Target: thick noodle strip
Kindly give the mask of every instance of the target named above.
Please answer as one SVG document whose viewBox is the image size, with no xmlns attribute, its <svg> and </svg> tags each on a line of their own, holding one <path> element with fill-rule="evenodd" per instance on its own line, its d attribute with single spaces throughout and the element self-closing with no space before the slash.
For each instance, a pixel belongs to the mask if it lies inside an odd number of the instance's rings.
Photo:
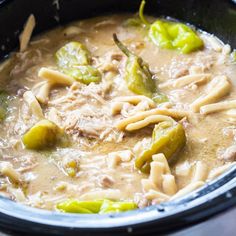
<svg viewBox="0 0 236 236">
<path fill-rule="evenodd" d="M 144 192 L 148 192 L 150 190 L 157 190 L 157 191 L 159 190 L 156 185 L 155 185 L 151 179 L 142 179 L 141 181 L 142 189 Z"/>
<path fill-rule="evenodd" d="M 145 96 L 140 95 L 138 96 L 129 96 L 119 97 L 115 99 L 115 101 L 120 102 L 127 102 L 131 104 L 136 105 L 141 102 L 143 101 L 147 101 L 149 106 L 153 108 L 157 106 L 156 105 L 155 102 L 151 99 Z"/>
<path fill-rule="evenodd" d="M 129 124 L 134 123 L 141 120 L 145 119 L 147 117 L 154 115 L 162 115 L 169 116 L 173 118 L 178 120 L 189 116 L 189 113 L 185 111 L 175 110 L 177 109 L 171 109 L 157 108 L 148 111 L 140 112 L 139 113 L 135 115 L 122 120 L 116 124 L 116 127 L 120 130 L 124 130 Z"/>
<path fill-rule="evenodd" d="M 84 194 L 79 197 L 80 200 L 87 200 L 85 201 L 92 200 L 98 200 L 105 199 L 114 200 L 118 200 L 122 199 L 122 195 L 120 191 L 121 190 L 115 189 L 109 189 L 105 190 L 100 190 L 89 192 Z"/>
<path fill-rule="evenodd" d="M 177 191 L 177 186 L 176 184 L 174 175 L 168 174 L 164 174 L 166 175 L 162 175 L 163 182 L 162 183 L 162 187 L 165 194 L 170 195 L 174 195 Z"/>
<path fill-rule="evenodd" d="M 190 184 L 181 189 L 172 197 L 171 198 L 170 200 L 174 200 L 180 197 L 184 196 L 189 193 L 204 185 L 204 182 L 202 181 L 199 181 L 191 183 Z"/>
<path fill-rule="evenodd" d="M 206 41 L 213 50 L 217 52 L 221 52 L 223 48 L 223 43 L 218 39 L 214 36 L 207 34 L 202 34 L 201 37 L 203 40 L 204 41 Z"/>
<path fill-rule="evenodd" d="M 151 161 L 150 167 L 151 167 L 150 171 L 150 175 L 149 177 L 150 179 L 155 185 L 156 186 L 160 189 L 161 188 L 163 179 L 162 176 L 164 173 L 165 167 L 163 163 L 155 162 L 156 161 L 152 162 Z"/>
<path fill-rule="evenodd" d="M 126 130 L 129 131 L 134 131 L 145 127 L 151 124 L 155 124 L 163 121 L 171 121 L 172 123 L 173 119 L 171 117 L 162 115 L 152 115 L 148 117 L 147 117 L 143 120 L 138 121 L 130 124 L 126 126 Z"/>
<path fill-rule="evenodd" d="M 71 77 L 61 72 L 51 69 L 43 67 L 43 68 L 40 69 L 38 73 L 38 76 L 47 80 L 51 83 L 53 84 L 66 85 L 72 85 L 75 80 Z"/>
<path fill-rule="evenodd" d="M 205 115 L 207 114 L 216 112 L 229 109 L 236 108 L 236 100 L 231 100 L 233 101 L 227 101 L 216 103 L 211 104 L 203 106 L 200 109 L 200 113 Z"/>
<path fill-rule="evenodd" d="M 220 166 L 211 170 L 208 176 L 207 182 L 208 181 L 210 181 L 216 178 L 222 174 L 227 170 L 234 165 L 235 165 L 235 162 L 231 163 L 228 163 L 222 166 Z"/>
<path fill-rule="evenodd" d="M 31 91 L 26 91 L 23 96 L 24 100 L 28 105 L 33 115 L 34 115 L 40 119 L 43 119 L 44 117 L 42 109 L 38 101 L 34 95 Z"/>
<path fill-rule="evenodd" d="M 123 102 L 113 102 L 111 105 L 111 113 L 112 115 L 116 115 L 116 114 L 120 113 L 123 108 L 123 106 L 127 103 Z"/>
<path fill-rule="evenodd" d="M 22 190 L 20 189 L 22 188 L 7 187 L 7 191 L 12 195 L 13 195 L 15 200 L 18 202 L 23 202 L 27 199 L 26 198 Z"/>
<path fill-rule="evenodd" d="M 211 75 L 209 74 L 194 74 L 190 75 L 187 75 L 180 78 L 174 81 L 173 86 L 174 88 L 178 88 L 183 87 L 187 85 L 201 82 L 202 83 L 206 82 L 210 79 Z"/>
<path fill-rule="evenodd" d="M 212 84 L 208 84 L 213 86 L 209 87 L 206 95 L 201 96 L 197 99 L 191 104 L 191 109 L 195 112 L 199 112 L 200 108 L 205 105 L 216 102 L 218 100 L 229 93 L 231 88 L 231 85 L 228 80 L 226 76 L 217 76 L 212 80 Z"/>
<path fill-rule="evenodd" d="M 48 81 L 44 81 L 46 82 L 42 84 L 38 91 L 36 95 L 35 95 L 38 101 L 43 104 L 47 104 L 48 100 L 49 100 L 49 96 L 52 84 L 51 85 Z"/>
<path fill-rule="evenodd" d="M 34 28 L 36 23 L 35 20 L 35 19 L 34 15 L 31 14 L 27 20 L 26 25 L 25 23 L 24 29 L 20 36 L 20 52 L 24 51 L 27 47 L 29 42 Z"/>
<path fill-rule="evenodd" d="M 11 181 L 12 182 L 15 184 L 20 184 L 18 183 L 22 182 L 22 177 L 20 173 L 13 168 L 12 164 L 7 162 L 4 162 L 0 164 L 0 173 L 3 175 L 8 177 Z"/>
<path fill-rule="evenodd" d="M 232 118 L 236 118 L 236 109 L 228 109 L 230 110 L 226 111 L 226 115 Z"/>
<path fill-rule="evenodd" d="M 163 202 L 164 201 L 168 201 L 169 200 L 169 196 L 159 191 L 153 190 L 149 190 L 148 193 L 145 194 L 145 198 L 149 200 L 153 200 L 159 198 L 161 198 Z"/>
<path fill-rule="evenodd" d="M 184 76 L 174 80 L 168 81 L 165 83 L 159 85 L 159 88 L 168 88 L 166 87 L 180 88 L 186 86 L 190 84 L 200 83 L 206 83 L 211 78 L 211 74 L 201 73 L 199 74 L 192 74 Z"/>
<path fill-rule="evenodd" d="M 208 168 L 206 164 L 201 161 L 197 161 L 195 168 L 194 174 L 192 180 L 192 182 L 203 181 L 205 181 L 208 175 Z"/>
<path fill-rule="evenodd" d="M 167 174 L 171 174 L 171 171 L 167 160 L 164 154 L 163 153 L 159 153 L 154 155 L 153 154 L 152 159 L 153 161 L 163 163 L 165 167 L 164 173 Z"/>
</svg>

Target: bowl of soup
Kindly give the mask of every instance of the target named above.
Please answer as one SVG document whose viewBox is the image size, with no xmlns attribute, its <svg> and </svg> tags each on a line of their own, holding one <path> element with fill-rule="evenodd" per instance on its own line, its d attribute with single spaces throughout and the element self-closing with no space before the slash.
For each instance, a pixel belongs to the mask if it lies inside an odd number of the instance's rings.
<svg viewBox="0 0 236 236">
<path fill-rule="evenodd" d="M 102 235 L 111 233 L 166 232 L 189 221 L 193 222 L 232 206 L 235 189 L 236 131 L 236 50 L 235 25 L 236 7 L 233 2 L 217 1 L 213 8 L 208 0 L 203 4 L 185 1 L 174 3 L 170 1 L 142 1 L 106 1 L 85 3 L 81 1 L 53 1 L 37 2 L 35 6 L 26 1 L 4 1 L 0 10 L 0 18 L 8 30 L 0 34 L 2 61 L 0 65 L 0 198 L 1 226 L 24 232 L 41 232 L 55 234 L 95 232 Z M 20 11 L 16 13 L 16 23 L 12 25 L 12 13 L 20 6 Z M 224 16 L 224 23 L 220 22 L 217 14 Z M 224 12 L 215 10 L 225 7 Z M 212 20 L 209 14 L 216 14 Z"/>
</svg>

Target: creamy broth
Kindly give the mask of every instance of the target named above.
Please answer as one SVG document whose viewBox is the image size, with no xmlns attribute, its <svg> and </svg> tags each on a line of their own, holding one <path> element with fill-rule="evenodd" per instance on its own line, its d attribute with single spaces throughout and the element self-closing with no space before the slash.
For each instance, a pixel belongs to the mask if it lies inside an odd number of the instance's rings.
<svg viewBox="0 0 236 236">
<path fill-rule="evenodd" d="M 21 181 L 16 184 L 4 171 L 0 176 L 0 193 L 12 199 L 31 206 L 47 209 L 54 210 L 57 203 L 67 199 L 94 200 L 103 198 L 120 201 L 134 201 L 140 207 L 158 203 L 171 199 L 172 195 L 160 189 L 153 189 L 163 193 L 166 197 L 150 197 L 150 193 L 146 190 L 142 180 L 149 178 L 149 174 L 140 172 L 134 165 L 136 156 L 137 142 L 143 142 L 145 148 L 149 145 L 154 125 L 150 125 L 144 128 L 131 132 L 117 129 L 116 124 L 120 121 L 139 112 L 152 109 L 145 103 L 135 106 L 126 102 L 120 113 L 112 114 L 112 107 L 117 98 L 127 96 L 137 96 L 128 89 L 123 77 L 127 58 L 114 43 L 112 34 L 116 32 L 120 39 L 132 52 L 141 57 L 149 65 L 161 92 L 168 96 L 169 102 L 155 106 L 162 108 L 170 108 L 188 112 L 190 117 L 180 119 L 186 134 L 187 142 L 183 149 L 169 162 L 171 173 L 174 177 L 177 187 L 177 192 L 192 182 L 198 165 L 205 170 L 205 176 L 199 179 L 204 182 L 208 181 L 213 170 L 217 173 L 217 168 L 233 163 L 236 157 L 236 151 L 227 156 L 227 148 L 234 144 L 236 127 L 235 118 L 225 110 L 204 115 L 191 110 L 191 104 L 198 98 L 216 88 L 210 88 L 206 91 L 209 81 L 193 83 L 178 88 L 171 85 L 165 86 L 166 81 L 175 81 L 187 75 L 210 74 L 211 80 L 217 76 L 226 76 L 232 85 L 229 94 L 221 98 L 216 102 L 229 101 L 236 98 L 235 88 L 233 82 L 236 78 L 236 65 L 232 63 L 229 54 L 225 45 L 219 43 L 221 50 L 215 51 L 207 39 L 212 36 L 199 32 L 205 44 L 204 49 L 188 54 L 182 54 L 174 50 L 161 49 L 152 43 L 145 35 L 145 29 L 125 26 L 124 23 L 131 15 L 113 15 L 108 17 L 100 17 L 71 23 L 70 25 L 52 30 L 32 39 L 26 50 L 22 52 L 13 53 L 1 67 L 1 88 L 9 93 L 9 107 L 6 119 L 0 123 L 0 166 L 10 162 L 14 171 L 19 174 Z M 40 103 L 45 118 L 54 122 L 65 131 L 70 144 L 63 146 L 58 146 L 48 150 L 35 151 L 25 148 L 22 142 L 22 137 L 38 120 L 23 97 L 24 93 L 29 90 L 35 95 L 38 90 L 36 85 L 45 80 L 38 76 L 38 71 L 43 67 L 58 70 L 55 58 L 56 51 L 70 41 L 78 41 L 86 46 L 92 56 L 92 65 L 99 70 L 102 75 L 101 83 L 90 83 L 88 86 L 77 81 L 70 86 L 53 86 L 50 90 L 49 100 L 44 104 Z M 72 160 L 75 166 L 73 175 L 68 174 L 68 164 Z M 115 155 L 125 156 L 111 163 Z"/>
</svg>

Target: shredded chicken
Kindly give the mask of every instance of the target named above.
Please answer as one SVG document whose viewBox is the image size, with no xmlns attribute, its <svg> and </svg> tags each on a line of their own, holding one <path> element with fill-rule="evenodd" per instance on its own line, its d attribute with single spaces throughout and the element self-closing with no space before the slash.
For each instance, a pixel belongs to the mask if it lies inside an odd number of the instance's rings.
<svg viewBox="0 0 236 236">
<path fill-rule="evenodd" d="M 64 111 L 61 115 L 61 124 L 64 129 L 70 134 L 77 138 L 81 136 L 91 138 L 97 138 L 101 140 L 107 141 L 111 141 L 120 142 L 123 136 L 123 133 L 114 128 L 114 121 L 112 116 L 110 113 L 107 98 L 109 94 L 111 84 L 104 83 L 96 84 L 92 83 L 85 88 L 85 86 L 78 83 L 74 83 L 70 88 L 65 96 L 51 101 L 50 104 L 59 108 Z M 88 99 L 90 100 L 90 104 L 87 103 Z"/>
<path fill-rule="evenodd" d="M 21 52 L 17 53 L 15 56 L 17 63 L 15 63 L 13 68 L 10 72 L 10 75 L 13 76 L 19 76 L 20 74 L 25 72 L 29 70 L 33 66 L 41 63 L 43 59 L 42 58 L 42 52 L 38 49 L 31 49 L 33 50 L 28 50 Z"/>
<path fill-rule="evenodd" d="M 236 159 L 236 145 L 233 145 L 224 150 L 222 154 L 220 154 L 219 159 L 222 159 L 226 161 L 235 161 Z"/>
<path fill-rule="evenodd" d="M 100 176 L 99 179 L 99 185 L 100 185 L 104 188 L 108 188 L 112 186 L 114 183 L 114 181 L 110 176 L 106 175 L 102 175 L 104 176 Z"/>
</svg>

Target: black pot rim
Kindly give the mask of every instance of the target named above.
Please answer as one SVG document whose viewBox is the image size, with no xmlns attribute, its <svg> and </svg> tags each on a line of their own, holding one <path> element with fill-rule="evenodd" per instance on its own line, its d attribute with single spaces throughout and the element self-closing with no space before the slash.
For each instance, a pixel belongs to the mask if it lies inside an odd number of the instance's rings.
<svg viewBox="0 0 236 236">
<path fill-rule="evenodd" d="M 108 232 L 113 234 L 121 232 L 131 232 L 135 233 L 146 232 L 165 232 L 176 229 L 176 227 L 184 226 L 195 223 L 221 211 L 225 210 L 236 204 L 236 164 L 225 173 L 213 181 L 205 185 L 201 188 L 180 199 L 142 209 L 121 213 L 102 215 L 72 214 L 68 214 L 43 210 L 30 207 L 17 203 L 0 196 L 0 225 L 1 227 L 22 232 L 48 233 L 56 235 L 64 235 L 65 233 L 86 232 L 101 233 Z M 0 0 L 0 8 L 6 8 L 8 3 L 17 2 L 12 0 Z M 45 22 L 41 22 L 41 30 L 44 29 L 43 23 L 48 24 L 48 20 L 51 19 L 50 26 L 55 26 L 59 22 L 55 22 L 50 18 L 45 18 Z M 10 44 L 6 51 L 10 52 L 14 47 L 15 43 Z M 54 13 L 55 8 L 51 9 L 51 4 L 47 7 L 52 10 L 47 13 L 51 18 L 51 13 Z M 69 16 L 67 19 L 65 12 L 61 12 L 66 22 L 71 20 Z M 228 16 L 224 16 L 224 22 L 231 22 Z M 224 36 L 232 35 L 230 28 Z M 222 2 L 232 4 L 231 0 L 222 0 Z M 215 5 L 209 4 L 209 8 L 214 9 Z M 208 22 L 201 22 L 200 27 Z M 65 4 L 73 1 L 63 1 Z M 179 13 L 183 13 L 185 8 L 183 8 Z M 12 35 L 13 41 L 17 35 Z M 220 3 L 216 6 L 223 8 Z M 123 8 L 125 5 L 125 0 L 123 0 Z M 210 0 L 207 0 L 206 3 L 211 3 Z M 194 15 L 188 15 L 187 19 Z M 233 44 L 236 42 L 234 36 Z M 6 39 L 5 34 L 2 38 Z M 167 4 L 165 7 L 169 9 Z M 176 12 L 174 10 L 171 15 Z M 188 1 L 189 3 L 195 1 Z M 17 18 L 22 20 L 21 17 Z M 18 5 L 14 5 L 16 8 Z M 21 3 L 25 2 L 22 0 Z"/>
</svg>

